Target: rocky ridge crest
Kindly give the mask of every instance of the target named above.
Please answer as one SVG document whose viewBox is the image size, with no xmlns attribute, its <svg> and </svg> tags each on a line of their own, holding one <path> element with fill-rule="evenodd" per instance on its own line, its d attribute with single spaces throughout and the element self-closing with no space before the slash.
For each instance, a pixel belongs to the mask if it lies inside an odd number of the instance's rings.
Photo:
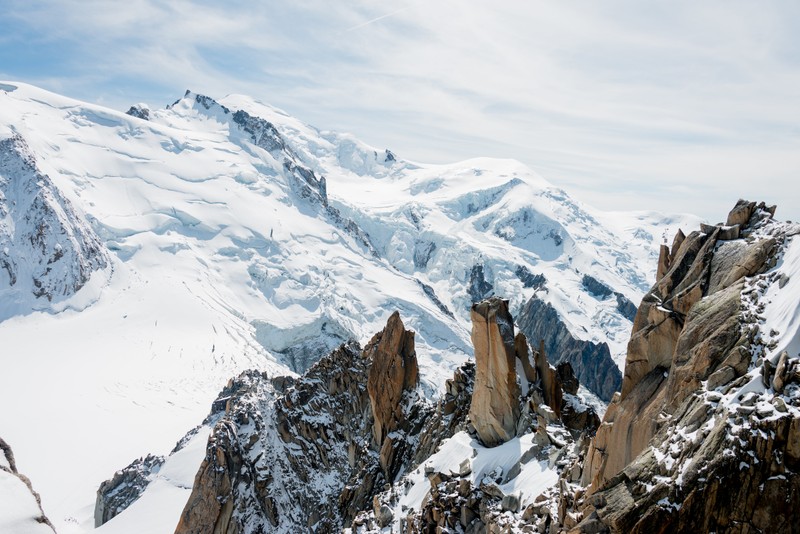
<svg viewBox="0 0 800 534">
<path fill-rule="evenodd" d="M 433 455 L 457 435 L 466 436 L 481 450 L 490 450 L 481 444 L 480 432 L 495 415 L 490 405 L 476 401 L 476 391 L 503 378 L 509 385 L 504 403 L 516 415 L 509 420 L 509 432 L 491 446 L 522 438 L 532 445 L 513 471 L 470 482 L 474 499 L 470 521 L 475 526 L 499 521 L 502 501 L 519 497 L 505 495 L 498 484 L 543 461 L 564 464 L 572 456 L 566 451 L 579 435 L 592 432 L 600 419 L 576 397 L 577 383 L 567 363 L 558 369 L 549 365 L 544 355 L 530 349 L 523 335 L 516 335 L 506 302 L 496 298 L 476 304 L 476 332 L 492 330 L 495 343 L 484 343 L 476 336 L 475 362 L 466 362 L 447 383 L 445 395 L 434 404 L 424 400 L 417 389 L 418 375 L 413 332 L 406 330 L 397 312 L 390 317 L 384 330 L 375 335 L 363 350 L 354 342 L 346 343 L 318 361 L 299 379 L 285 379 L 279 384 L 262 373 L 248 372 L 236 378 L 220 396 L 211 412 L 219 414 L 176 533 L 296 532 L 298 528 L 330 533 L 349 528 L 365 531 L 394 523 L 413 530 L 442 503 L 431 498 L 402 514 L 397 500 Z M 439 495 L 436 482 L 449 482 L 453 474 L 429 472 L 431 495 Z M 488 359 L 507 356 L 505 369 L 487 365 Z M 507 321 L 501 329 L 497 321 L 480 321 L 488 316 Z M 523 509 L 518 502 L 513 509 L 520 519 Z M 555 414 L 563 412 L 569 429 Z"/>
<path fill-rule="evenodd" d="M 762 330 L 770 301 L 764 295 L 786 284 L 786 276 L 778 266 L 800 226 L 774 221 L 775 207 L 739 200 L 724 225 L 705 225 L 688 236 L 678 232 L 671 247 L 662 247 L 657 282 L 643 300 L 634 323 L 621 393 L 616 394 L 582 462 L 577 460 L 573 469 L 582 469 L 581 483 L 562 484 L 559 499 L 559 528 L 573 532 L 795 532 L 799 523 L 795 505 L 800 485 L 800 354 L 775 353 L 779 332 Z"/>
</svg>

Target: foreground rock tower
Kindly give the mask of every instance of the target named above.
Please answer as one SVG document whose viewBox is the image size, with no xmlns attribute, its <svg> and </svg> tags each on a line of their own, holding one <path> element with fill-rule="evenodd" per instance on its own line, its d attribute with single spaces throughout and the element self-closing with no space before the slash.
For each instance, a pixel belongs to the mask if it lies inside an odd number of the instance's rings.
<svg viewBox="0 0 800 534">
<path fill-rule="evenodd" d="M 656 284 L 645 296 L 636 316 L 629 345 L 622 389 L 612 401 L 584 459 L 581 485 L 561 484 L 560 530 L 575 533 L 621 532 L 800 532 L 800 514 L 796 505 L 800 496 L 800 358 L 795 350 L 780 350 L 797 342 L 796 331 L 778 332 L 770 321 L 770 304 L 781 301 L 779 314 L 796 313 L 797 304 L 785 300 L 799 289 L 793 282 L 797 268 L 784 260 L 797 255 L 800 225 L 773 221 L 775 207 L 739 200 L 724 225 L 705 225 L 687 235 L 679 232 L 671 247 L 662 247 Z"/>
<path fill-rule="evenodd" d="M 475 352 L 476 370 L 476 381 L 469 413 L 470 418 L 480 440 L 485 446 L 495 446 L 505 442 L 514 437 L 520 414 L 519 400 L 520 390 L 517 380 L 516 365 L 516 353 L 513 320 L 508 310 L 508 301 L 493 297 L 473 305 L 471 313 L 472 323 L 472 340 Z M 520 345 L 525 349 L 525 358 L 527 361 L 527 345 L 523 340 Z"/>
</svg>

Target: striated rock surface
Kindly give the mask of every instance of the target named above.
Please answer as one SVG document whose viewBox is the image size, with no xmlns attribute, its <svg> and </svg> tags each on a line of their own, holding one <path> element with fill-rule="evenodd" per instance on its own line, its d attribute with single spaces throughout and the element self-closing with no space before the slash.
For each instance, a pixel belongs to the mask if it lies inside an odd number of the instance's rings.
<svg viewBox="0 0 800 534">
<path fill-rule="evenodd" d="M 630 342 L 622 391 L 613 399 L 583 461 L 576 462 L 573 470 L 583 470 L 579 483 L 566 484 L 559 493 L 560 529 L 576 533 L 615 532 L 798 532 L 800 520 L 795 504 L 800 493 L 800 355 L 776 350 L 781 343 L 796 344 L 795 332 L 782 342 L 778 331 L 763 332 L 760 327 L 769 319 L 795 312 L 798 304 L 785 302 L 777 313 L 769 309 L 783 287 L 780 259 L 800 231 L 800 226 L 772 221 L 775 208 L 740 200 L 729 216 L 726 226 L 703 226 L 699 232 L 676 236 L 672 249 L 663 253 L 660 262 L 667 267 L 639 307 Z"/>
<path fill-rule="evenodd" d="M 607 344 L 575 339 L 552 305 L 533 295 L 524 306 L 518 318 L 518 327 L 535 346 L 543 339 L 545 352 L 551 357 L 553 365 L 566 361 L 570 363 L 579 381 L 602 399 L 608 401 L 620 387 L 622 375 L 614 362 Z"/>
<path fill-rule="evenodd" d="M 469 414 L 473 425 L 482 443 L 488 446 L 495 446 L 507 441 L 515 435 L 517 424 L 520 414 L 519 408 L 520 390 L 517 382 L 515 338 L 513 320 L 508 310 L 508 301 L 494 297 L 473 305 L 471 315 L 473 325 L 472 332 L 472 341 L 475 349 L 476 379 Z"/>
<path fill-rule="evenodd" d="M 0 437 L 0 498 L 0 513 L 0 533 L 52 534 L 56 531 L 42 509 L 40 495 L 35 492 L 29 479 L 24 475 L 18 472 L 12 448 Z"/>
</svg>

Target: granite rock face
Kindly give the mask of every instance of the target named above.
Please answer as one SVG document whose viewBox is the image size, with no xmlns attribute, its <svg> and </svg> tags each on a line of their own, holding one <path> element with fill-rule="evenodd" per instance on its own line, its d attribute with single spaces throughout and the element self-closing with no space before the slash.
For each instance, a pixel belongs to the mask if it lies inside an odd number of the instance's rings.
<svg viewBox="0 0 800 534">
<path fill-rule="evenodd" d="M 394 457 L 393 440 L 388 435 L 403 424 L 404 415 L 401 403 L 405 392 L 413 391 L 419 383 L 418 367 L 414 345 L 414 332 L 405 329 L 399 314 L 395 312 L 390 317 L 384 330 L 374 336 L 365 349 L 365 356 L 372 361 L 367 379 L 367 387 L 373 419 L 373 436 L 376 444 L 381 453 L 381 464 L 389 479 Z"/>
<path fill-rule="evenodd" d="M 741 200 L 729 215 L 725 226 L 707 226 L 686 236 L 680 232 L 670 250 L 662 250 L 659 268 L 662 274 L 639 307 L 630 342 L 622 391 L 615 395 L 582 462 L 576 462 L 574 469 L 582 471 L 580 482 L 564 486 L 560 492 L 559 529 L 576 533 L 621 532 L 798 532 L 800 520 L 796 504 L 800 488 L 800 357 L 784 351 L 767 358 L 778 332 L 760 332 L 766 302 L 762 296 L 780 283 L 779 258 L 800 226 L 772 221 L 775 208 Z"/>
<path fill-rule="evenodd" d="M 472 332 L 472 340 L 475 350 L 476 372 L 475 385 L 470 408 L 470 418 L 482 443 L 487 446 L 495 446 L 510 440 L 515 434 L 520 413 L 519 408 L 520 390 L 517 382 L 515 338 L 513 319 L 508 310 L 508 301 L 494 297 L 473 305 L 471 315 L 473 325 Z"/>
</svg>

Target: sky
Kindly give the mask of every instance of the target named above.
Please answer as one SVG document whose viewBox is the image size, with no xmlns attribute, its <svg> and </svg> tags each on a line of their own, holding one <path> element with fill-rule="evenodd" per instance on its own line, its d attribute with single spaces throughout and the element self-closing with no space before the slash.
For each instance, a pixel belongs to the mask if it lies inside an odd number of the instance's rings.
<svg viewBox="0 0 800 534">
<path fill-rule="evenodd" d="M 800 219 L 800 3 L 792 0 L 618 1 L 353 0 L 244 1 L 145 0 L 4 0 L 0 23 L 0 78 L 34 84 L 61 94 L 123 110 L 138 102 L 161 107 L 179 98 L 186 89 L 218 98 L 231 93 L 246 94 L 277 107 L 321 129 L 352 133 L 365 142 L 418 162 L 441 163 L 482 156 L 518 159 L 583 202 L 605 210 L 634 209 L 694 213 L 719 223 L 739 197 L 777 203 L 779 219 Z"/>
</svg>

